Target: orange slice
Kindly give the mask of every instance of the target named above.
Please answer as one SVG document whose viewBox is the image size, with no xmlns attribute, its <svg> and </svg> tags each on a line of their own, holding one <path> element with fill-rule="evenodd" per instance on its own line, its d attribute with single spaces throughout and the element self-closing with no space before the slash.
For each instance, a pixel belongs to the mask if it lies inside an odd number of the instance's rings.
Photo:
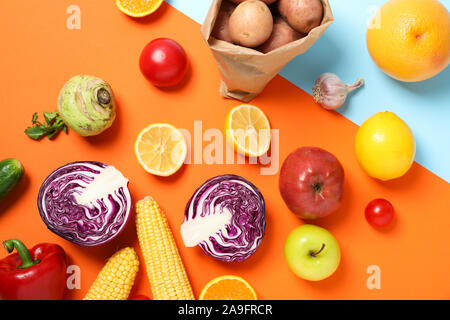
<svg viewBox="0 0 450 320">
<path fill-rule="evenodd" d="M 254 290 L 250 285 L 250 284 L 240 277 L 231 275 L 225 275 L 216 278 L 212 280 L 205 286 L 200 295 L 199 300 L 257 300 L 257 296 Z"/>
<path fill-rule="evenodd" d="M 160 7 L 164 0 L 116 0 L 116 5 L 119 9 L 123 13 L 132 17 L 143 17 L 148 15 L 156 11 Z"/>
</svg>

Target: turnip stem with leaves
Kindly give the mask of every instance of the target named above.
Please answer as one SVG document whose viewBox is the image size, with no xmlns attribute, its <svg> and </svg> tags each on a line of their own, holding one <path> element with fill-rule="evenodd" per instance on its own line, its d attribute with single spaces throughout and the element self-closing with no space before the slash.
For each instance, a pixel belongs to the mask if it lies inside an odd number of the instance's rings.
<svg viewBox="0 0 450 320">
<path fill-rule="evenodd" d="M 67 127 L 57 111 L 55 112 L 44 112 L 43 114 L 45 119 L 45 123 L 41 123 L 41 122 L 37 120 L 38 116 L 37 112 L 34 113 L 32 117 L 32 125 L 25 130 L 25 134 L 34 140 L 38 140 L 45 136 L 52 140 L 62 129 L 67 135 Z"/>
</svg>

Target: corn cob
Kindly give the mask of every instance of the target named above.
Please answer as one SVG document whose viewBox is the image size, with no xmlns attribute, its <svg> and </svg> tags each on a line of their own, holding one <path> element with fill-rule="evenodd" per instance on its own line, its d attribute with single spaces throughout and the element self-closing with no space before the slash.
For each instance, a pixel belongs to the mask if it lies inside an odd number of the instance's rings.
<svg viewBox="0 0 450 320">
<path fill-rule="evenodd" d="M 133 248 L 127 247 L 115 253 L 108 261 L 102 269 L 86 295 L 82 300 L 127 300 L 134 282 L 137 272 L 138 272 L 139 262 L 137 255 Z"/>
<path fill-rule="evenodd" d="M 195 300 L 193 292 L 175 242 L 174 238 L 164 214 L 157 203 L 151 197 L 147 197 L 136 204 L 136 219 L 137 231 L 139 242 L 145 262 L 148 277 L 155 300 Z"/>
</svg>

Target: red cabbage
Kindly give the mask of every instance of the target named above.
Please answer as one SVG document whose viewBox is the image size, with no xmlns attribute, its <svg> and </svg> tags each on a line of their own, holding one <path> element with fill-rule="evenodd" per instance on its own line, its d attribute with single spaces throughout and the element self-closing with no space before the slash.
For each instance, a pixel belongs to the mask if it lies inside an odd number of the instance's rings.
<svg viewBox="0 0 450 320">
<path fill-rule="evenodd" d="M 265 231 L 265 201 L 257 187 L 247 180 L 239 176 L 233 175 L 221 175 L 208 180 L 197 190 L 187 204 L 185 211 L 185 219 L 181 227 L 181 234 L 186 247 L 200 246 L 206 254 L 220 260 L 230 262 L 235 261 L 240 262 L 254 254 L 263 239 Z"/>
<path fill-rule="evenodd" d="M 123 230 L 130 216 L 132 200 L 128 187 L 128 180 L 114 167 L 99 162 L 85 161 L 70 163 L 57 169 L 50 174 L 41 186 L 38 197 L 38 208 L 42 219 L 50 230 L 65 239 L 83 246 L 94 246 L 110 241 Z"/>
</svg>

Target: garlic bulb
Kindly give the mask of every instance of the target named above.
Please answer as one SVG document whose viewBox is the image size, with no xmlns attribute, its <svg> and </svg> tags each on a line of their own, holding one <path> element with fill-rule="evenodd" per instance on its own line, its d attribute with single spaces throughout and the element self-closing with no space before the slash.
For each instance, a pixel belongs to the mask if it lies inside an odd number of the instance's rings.
<svg viewBox="0 0 450 320">
<path fill-rule="evenodd" d="M 333 110 L 338 108 L 343 105 L 345 101 L 348 94 L 352 91 L 360 87 L 364 84 L 364 80 L 360 79 L 352 85 L 348 85 L 343 82 L 337 75 L 330 73 L 323 73 L 316 81 L 316 83 L 313 89 L 313 97 L 316 102 L 324 108 L 329 110 Z"/>
<path fill-rule="evenodd" d="M 115 119 L 116 115 L 116 110 L 113 92 L 109 84 L 105 81 L 96 77 L 85 75 L 78 75 L 69 80 L 64 86 L 61 91 L 58 100 L 58 107 L 59 113 L 66 125 L 78 133 L 83 136 L 91 136 L 99 134 L 111 126 Z"/>
</svg>

